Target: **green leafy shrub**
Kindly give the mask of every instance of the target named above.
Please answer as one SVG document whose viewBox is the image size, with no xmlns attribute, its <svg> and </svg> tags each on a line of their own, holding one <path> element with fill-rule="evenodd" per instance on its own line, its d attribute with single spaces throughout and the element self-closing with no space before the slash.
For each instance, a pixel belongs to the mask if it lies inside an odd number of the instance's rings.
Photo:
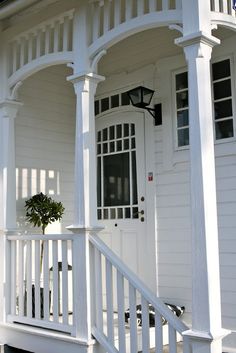
<svg viewBox="0 0 236 353">
<path fill-rule="evenodd" d="M 45 230 L 48 225 L 56 221 L 61 219 L 65 209 L 61 202 L 56 202 L 50 197 L 46 195 L 41 192 L 33 196 L 29 199 L 25 201 L 26 214 L 26 218 L 29 222 L 35 226 L 43 228 L 42 229 L 43 234 L 45 234 Z"/>
</svg>

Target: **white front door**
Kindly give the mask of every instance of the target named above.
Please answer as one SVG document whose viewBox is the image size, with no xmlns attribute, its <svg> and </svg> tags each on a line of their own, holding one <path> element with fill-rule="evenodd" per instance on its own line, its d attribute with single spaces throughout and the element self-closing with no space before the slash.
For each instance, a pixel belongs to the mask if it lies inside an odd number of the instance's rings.
<svg viewBox="0 0 236 353">
<path fill-rule="evenodd" d="M 144 117 L 143 113 L 131 112 L 121 112 L 117 113 L 113 113 L 97 119 L 96 126 L 97 150 L 97 172 L 98 206 L 98 218 L 105 228 L 100 235 L 104 242 L 138 275 L 145 281 L 145 274 L 148 269 L 148 259 L 146 229 L 145 165 L 144 142 Z"/>
</svg>

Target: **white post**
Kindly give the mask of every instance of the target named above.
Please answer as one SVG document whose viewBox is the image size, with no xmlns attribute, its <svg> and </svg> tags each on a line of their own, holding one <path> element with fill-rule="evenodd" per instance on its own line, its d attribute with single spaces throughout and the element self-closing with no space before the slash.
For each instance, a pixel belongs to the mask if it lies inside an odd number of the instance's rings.
<svg viewBox="0 0 236 353">
<path fill-rule="evenodd" d="M 73 297 L 74 303 L 73 307 L 74 315 L 74 324 L 75 330 L 74 335 L 85 341 L 89 342 L 91 338 L 91 308 L 90 275 L 89 244 L 88 236 L 91 231 L 99 230 L 97 223 L 97 202 L 96 179 L 96 148 L 95 127 L 94 104 L 94 97 L 97 85 L 99 81 L 103 80 L 103 77 L 93 74 L 86 74 L 82 75 L 75 75 L 68 78 L 74 85 L 76 96 L 76 126 L 75 149 L 75 182 L 74 205 L 74 217 L 73 224 L 69 228 L 75 235 L 73 242 L 73 278 L 74 290 Z"/>
<path fill-rule="evenodd" d="M 15 162 L 15 122 L 14 120 L 17 114 L 18 110 L 22 103 L 16 101 L 6 100 L 1 102 L 0 103 L 0 132 L 1 136 L 0 141 L 1 141 L 0 156 L 0 163 L 1 171 L 0 175 L 1 191 L 1 202 L 0 229 L 11 230 L 16 230 L 16 185 Z"/>
<path fill-rule="evenodd" d="M 0 101 L 0 206 L 0 249 L 1 260 L 0 271 L 0 300 L 2 304 L 0 312 L 0 321 L 2 322 L 6 320 L 6 316 L 10 309 L 10 286 L 9 288 L 10 280 L 10 247 L 6 240 L 6 234 L 14 233 L 16 229 L 16 187 L 15 164 L 15 134 L 14 121 L 21 103 L 9 100 Z M 4 291 L 4 283 L 7 284 Z"/>
<path fill-rule="evenodd" d="M 177 40 L 177 44 L 183 46 L 188 65 L 189 89 L 189 114 L 190 136 L 191 174 L 191 196 L 192 218 L 192 330 L 185 332 L 186 336 L 191 338 L 192 342 L 193 353 L 222 353 L 222 339 L 226 334 L 221 325 L 221 311 L 220 288 L 218 234 L 216 196 L 215 169 L 212 102 L 211 89 L 210 64 L 211 53 L 213 45 L 220 43 L 216 38 L 199 33 L 194 35 L 190 35 Z"/>
</svg>

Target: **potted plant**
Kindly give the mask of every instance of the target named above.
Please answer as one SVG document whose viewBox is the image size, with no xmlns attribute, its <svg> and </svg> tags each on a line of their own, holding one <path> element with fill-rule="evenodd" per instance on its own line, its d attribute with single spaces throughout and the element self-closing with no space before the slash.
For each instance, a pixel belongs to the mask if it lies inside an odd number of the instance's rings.
<svg viewBox="0 0 236 353">
<path fill-rule="evenodd" d="M 26 216 L 26 220 L 30 223 L 35 227 L 41 227 L 43 236 L 45 233 L 46 227 L 50 224 L 61 219 L 65 209 L 61 202 L 57 202 L 47 195 L 46 195 L 41 192 L 33 196 L 27 200 L 25 202 Z M 44 241 L 41 242 L 40 257 L 40 279 L 42 274 L 43 257 L 44 249 Z M 40 289 L 41 305 L 41 317 L 43 317 L 43 288 Z M 32 286 L 32 301 L 34 301 L 35 291 L 34 286 Z M 33 302 L 32 309 L 32 315 L 34 318 L 34 304 Z"/>
</svg>

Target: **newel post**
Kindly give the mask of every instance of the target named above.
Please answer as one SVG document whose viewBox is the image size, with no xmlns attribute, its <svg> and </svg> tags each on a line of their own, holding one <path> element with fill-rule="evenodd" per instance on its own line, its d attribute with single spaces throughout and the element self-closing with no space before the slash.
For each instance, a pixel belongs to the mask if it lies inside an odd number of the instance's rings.
<svg viewBox="0 0 236 353">
<path fill-rule="evenodd" d="M 96 178 L 96 148 L 95 127 L 94 104 L 94 97 L 97 85 L 104 78 L 92 73 L 69 76 L 68 80 L 73 83 L 76 96 L 76 123 L 75 146 L 75 166 L 74 215 L 73 224 L 67 228 L 74 233 L 73 246 L 73 281 L 74 289 L 73 296 L 74 304 L 73 308 L 74 314 L 74 335 L 82 340 L 89 342 L 91 339 L 91 301 L 90 278 L 91 273 L 90 269 L 89 246 L 89 233 L 99 231 L 97 220 L 97 201 Z"/>
<path fill-rule="evenodd" d="M 185 36 L 175 41 L 183 47 L 188 65 L 189 99 L 190 152 L 191 184 L 192 233 L 192 329 L 184 333 L 185 337 L 189 338 L 192 345 L 193 353 L 222 353 L 222 338 L 229 333 L 222 329 L 221 322 L 221 307 L 219 261 L 218 231 L 216 193 L 215 168 L 213 115 L 212 106 L 210 66 L 212 47 L 220 42 L 210 35 L 206 35 L 200 32 L 193 35 Z"/>
</svg>

